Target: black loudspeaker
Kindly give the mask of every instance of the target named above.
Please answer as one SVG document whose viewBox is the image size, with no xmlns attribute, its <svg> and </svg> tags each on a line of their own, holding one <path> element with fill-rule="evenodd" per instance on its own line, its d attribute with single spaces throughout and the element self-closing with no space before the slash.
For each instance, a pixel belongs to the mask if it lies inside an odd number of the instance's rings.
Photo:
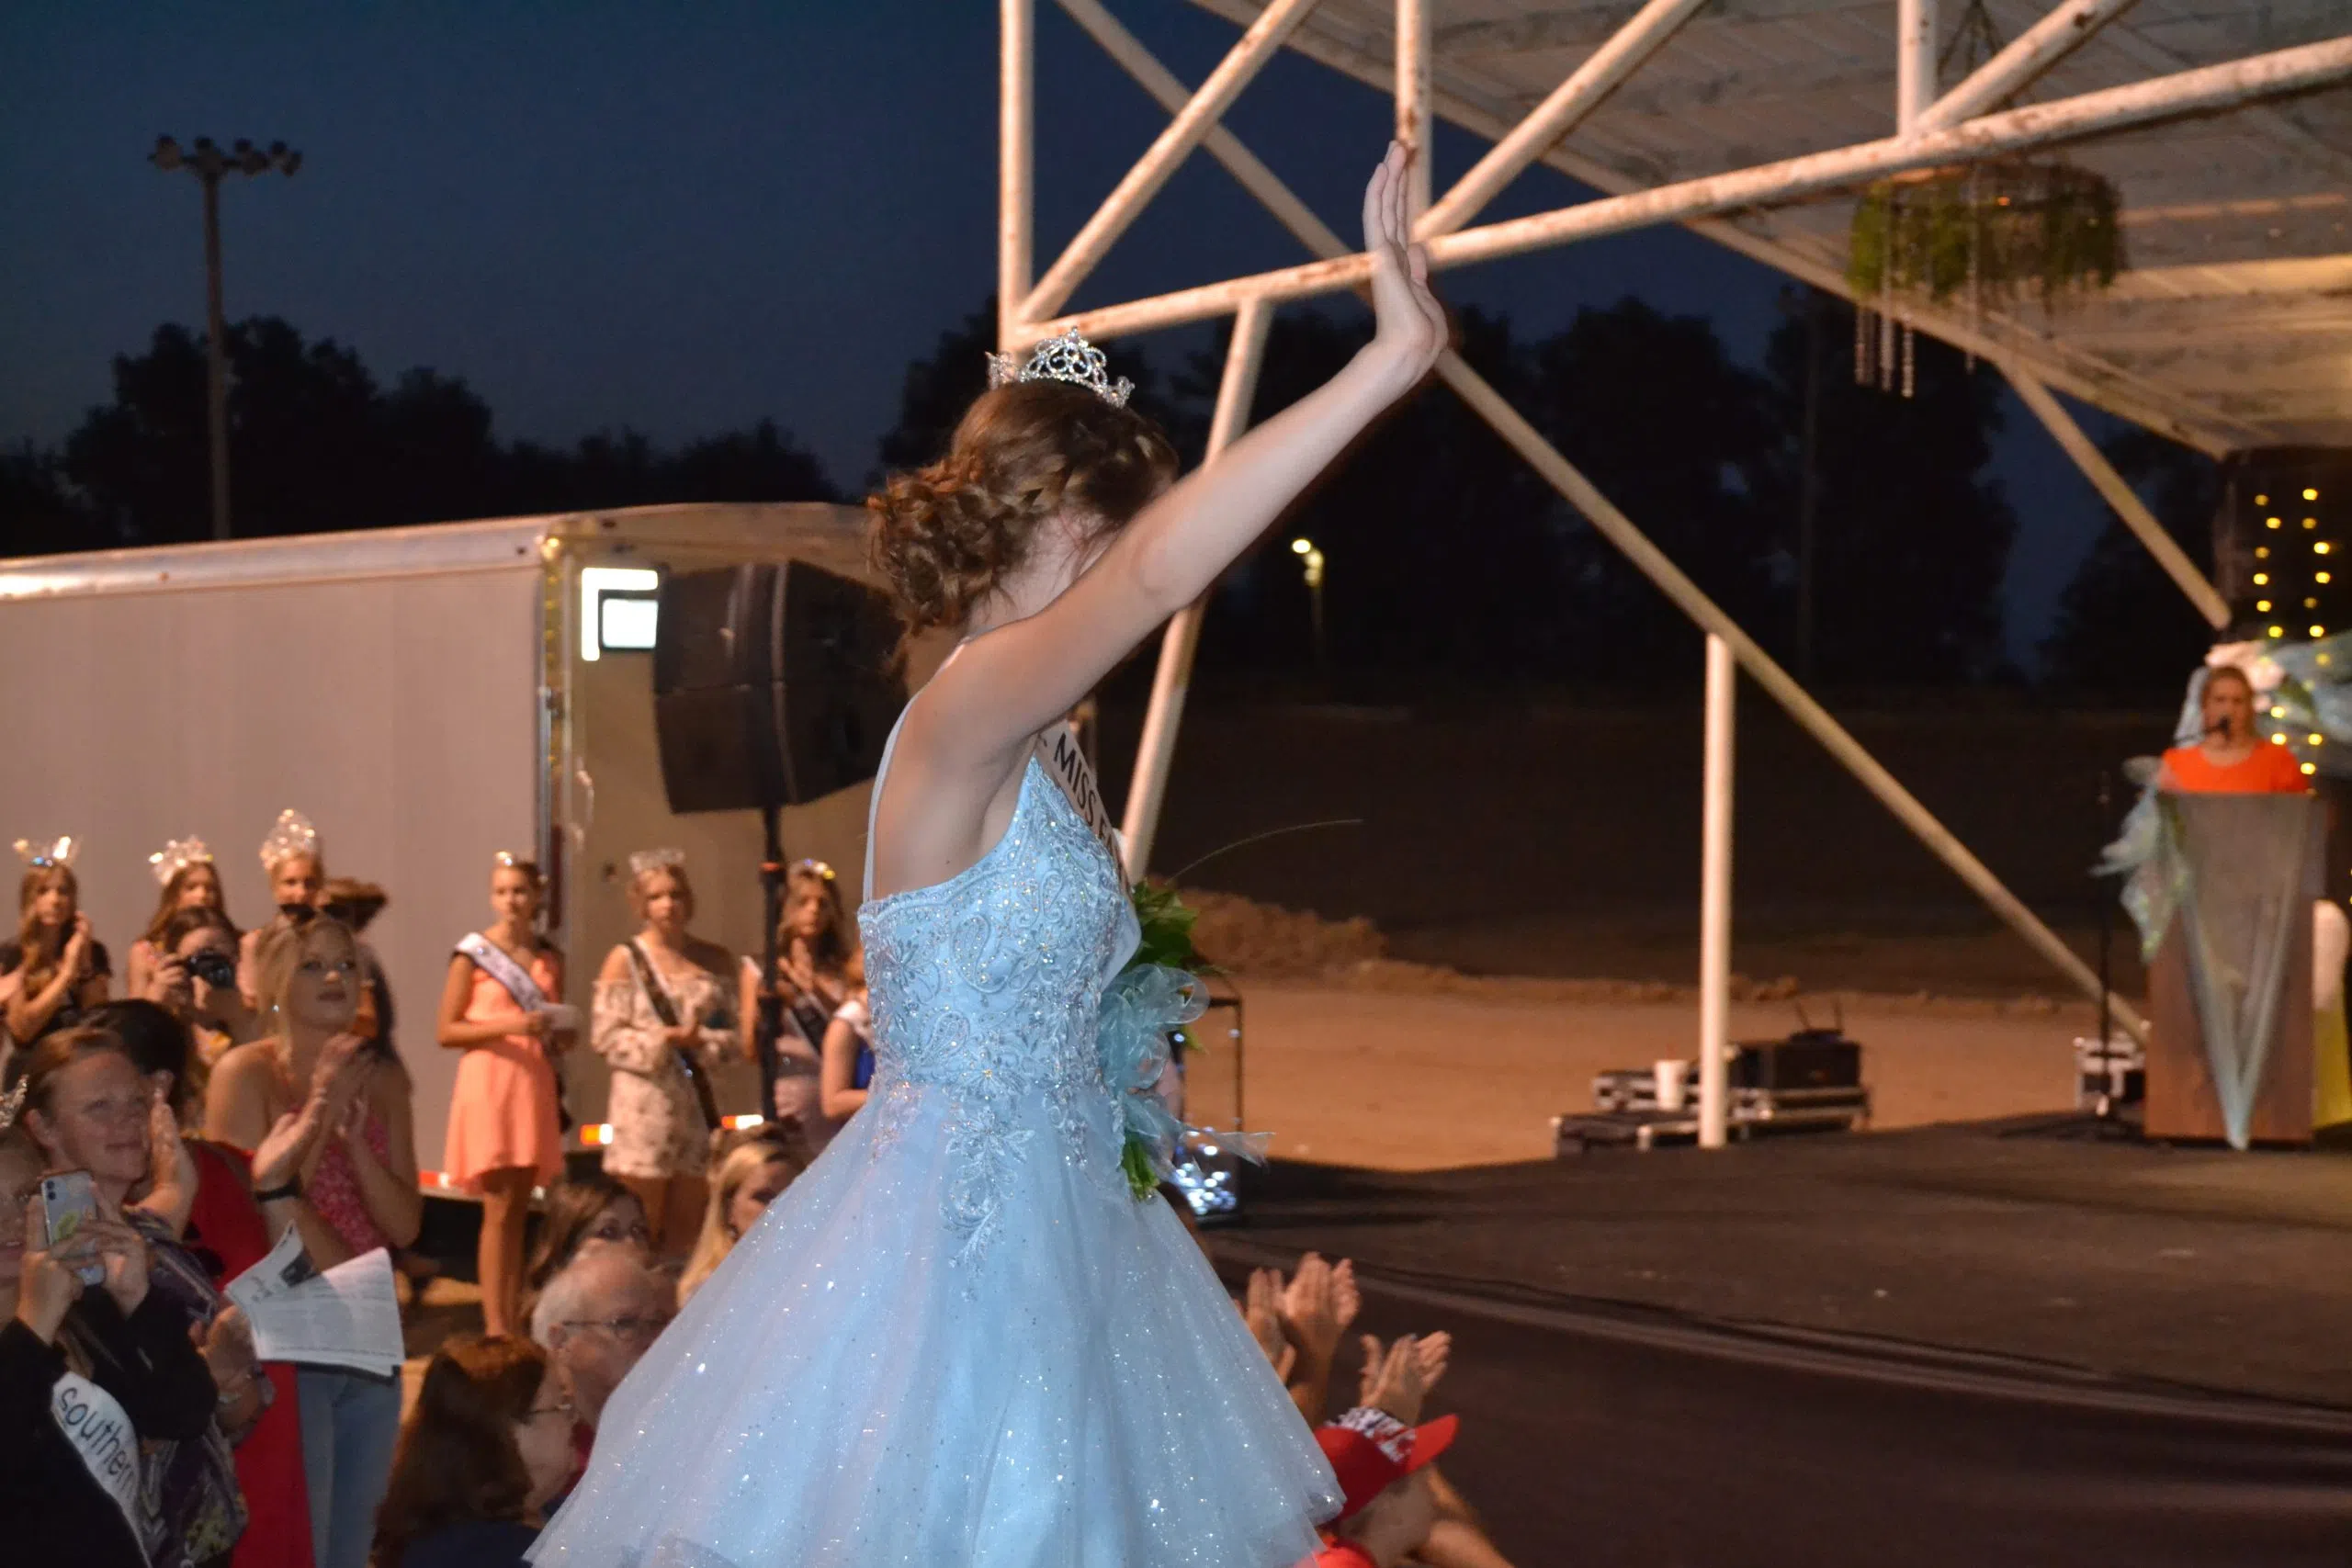
<svg viewBox="0 0 2352 1568">
<path fill-rule="evenodd" d="M 675 813 L 800 805 L 872 778 L 906 692 L 895 660 L 899 629 L 886 595 L 863 584 L 797 560 L 667 575 L 661 588 L 653 662 L 655 719 L 665 794 Z"/>
</svg>

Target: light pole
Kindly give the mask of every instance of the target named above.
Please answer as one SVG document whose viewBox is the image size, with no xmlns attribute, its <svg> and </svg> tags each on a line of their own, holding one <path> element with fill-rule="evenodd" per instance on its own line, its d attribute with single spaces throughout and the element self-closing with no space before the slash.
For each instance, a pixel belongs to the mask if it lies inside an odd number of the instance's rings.
<svg viewBox="0 0 2352 1568">
<path fill-rule="evenodd" d="M 1292 552 L 1302 558 L 1305 581 L 1310 595 L 1311 633 L 1315 663 L 1318 673 L 1327 672 L 1327 660 L 1323 592 L 1326 560 L 1324 553 L 1305 536 L 1292 540 Z"/>
<path fill-rule="evenodd" d="M 225 349 L 219 220 L 219 186 L 228 174 L 259 175 L 274 169 L 291 176 L 300 166 L 301 154 L 277 141 L 265 150 L 242 138 L 226 152 L 209 138 L 197 138 L 192 152 L 184 152 L 174 138 L 160 135 L 149 161 L 166 172 L 186 169 L 198 178 L 202 187 L 208 278 L 209 420 L 211 513 L 215 538 L 230 538 Z"/>
</svg>

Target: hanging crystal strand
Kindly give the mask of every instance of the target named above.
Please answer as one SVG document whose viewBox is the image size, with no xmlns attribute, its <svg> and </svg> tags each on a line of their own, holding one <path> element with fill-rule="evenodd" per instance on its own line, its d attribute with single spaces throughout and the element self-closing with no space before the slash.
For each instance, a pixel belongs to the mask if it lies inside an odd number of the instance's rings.
<svg viewBox="0 0 2352 1568">
<path fill-rule="evenodd" d="M 1901 330 L 1902 361 L 1902 396 L 1906 400 L 1912 399 L 1915 391 L 1916 370 L 1915 364 L 1915 334 L 1912 323 L 1907 320 L 1903 322 Z"/>
<path fill-rule="evenodd" d="M 1883 391 L 1892 389 L 1894 361 L 1894 321 L 1891 311 L 1891 285 L 1883 281 L 1882 299 L 1877 312 L 1877 335 L 1875 358 L 1878 388 Z"/>
<path fill-rule="evenodd" d="M 1854 381 L 1859 386 L 1868 386 L 1873 378 L 1870 364 L 1870 346 L 1872 340 L 1871 311 L 1868 304 L 1858 300 L 1855 307 L 1854 367 Z"/>
</svg>

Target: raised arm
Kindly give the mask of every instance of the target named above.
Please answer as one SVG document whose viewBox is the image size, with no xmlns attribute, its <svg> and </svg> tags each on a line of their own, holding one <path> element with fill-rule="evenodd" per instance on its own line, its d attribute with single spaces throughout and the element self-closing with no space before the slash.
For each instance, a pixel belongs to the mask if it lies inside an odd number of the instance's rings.
<svg viewBox="0 0 2352 1568">
<path fill-rule="evenodd" d="M 1408 239 L 1406 152 L 1394 142 L 1366 187 L 1363 208 L 1365 245 L 1374 263 L 1371 288 L 1376 328 L 1374 339 L 1332 379 L 1235 444 L 1141 511 L 1074 584 L 1041 611 L 968 644 L 934 680 L 940 700 L 922 705 L 903 741 L 933 752 L 933 767 L 999 775 L 1035 734 L 1068 712 L 1154 628 L 1204 592 L 1362 432 L 1428 375 L 1448 337 L 1444 312 L 1428 288 L 1426 255 Z"/>
</svg>

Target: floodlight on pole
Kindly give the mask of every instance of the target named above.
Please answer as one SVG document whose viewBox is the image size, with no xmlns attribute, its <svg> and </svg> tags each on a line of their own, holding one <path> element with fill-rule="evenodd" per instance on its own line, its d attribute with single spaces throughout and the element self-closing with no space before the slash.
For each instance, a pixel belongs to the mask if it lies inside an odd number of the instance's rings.
<svg viewBox="0 0 2352 1568">
<path fill-rule="evenodd" d="M 230 538 L 225 347 L 219 220 L 219 187 L 228 174 L 255 175 L 274 171 L 291 176 L 300 166 L 303 155 L 278 141 L 263 149 L 242 138 L 225 151 L 209 137 L 196 138 L 192 149 L 184 151 L 173 137 L 160 135 L 148 161 L 165 172 L 185 170 L 196 177 L 202 187 L 208 289 L 208 411 L 212 526 L 215 538 Z"/>
</svg>

